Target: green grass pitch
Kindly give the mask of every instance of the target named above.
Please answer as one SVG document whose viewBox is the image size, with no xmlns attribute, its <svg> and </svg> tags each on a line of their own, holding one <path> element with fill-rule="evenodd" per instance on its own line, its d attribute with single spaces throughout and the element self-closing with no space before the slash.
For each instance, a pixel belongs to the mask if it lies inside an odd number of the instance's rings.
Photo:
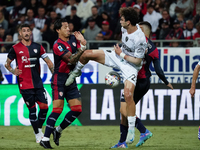
<svg viewBox="0 0 200 150">
<path fill-rule="evenodd" d="M 119 126 L 71 126 L 64 130 L 60 139 L 60 146 L 56 146 L 51 137 L 51 145 L 54 149 L 63 150 L 106 150 L 110 147 L 117 143 L 119 139 Z M 176 126 L 146 126 L 154 135 L 141 146 L 137 148 L 135 146 L 139 140 L 139 133 L 136 129 L 136 134 L 135 139 L 133 144 L 130 144 L 128 149 L 149 150 L 196 150 L 200 149 L 200 142 L 198 139 L 198 126 L 193 127 L 181 126 L 182 127 Z M 31 126 L 0 126 L 0 150 L 40 150 L 44 149 L 35 142 L 35 137 L 32 130 Z M 44 126 L 43 129 L 44 132 Z"/>
</svg>

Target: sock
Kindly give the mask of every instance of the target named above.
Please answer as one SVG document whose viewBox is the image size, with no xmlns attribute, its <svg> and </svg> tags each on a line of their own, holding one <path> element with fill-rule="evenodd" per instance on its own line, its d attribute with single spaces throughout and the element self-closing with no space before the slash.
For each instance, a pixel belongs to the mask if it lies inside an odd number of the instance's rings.
<svg viewBox="0 0 200 150">
<path fill-rule="evenodd" d="M 63 130 L 71 124 L 81 113 L 82 112 L 75 111 L 71 111 L 67 113 L 64 119 L 60 125 L 61 129 Z"/>
<path fill-rule="evenodd" d="M 56 126 L 56 131 L 60 133 L 64 130 L 59 126 L 57 128 Z"/>
<path fill-rule="evenodd" d="M 72 70 L 76 73 L 77 73 L 86 65 L 82 64 L 79 60 L 74 70 Z"/>
<path fill-rule="evenodd" d="M 40 109 L 38 116 L 38 128 L 42 128 L 42 126 L 45 121 L 48 109 Z"/>
<path fill-rule="evenodd" d="M 51 139 L 47 137 L 43 137 L 42 140 L 43 141 L 49 141 Z"/>
<path fill-rule="evenodd" d="M 39 133 L 38 128 L 38 121 L 36 115 L 36 107 L 35 106 L 31 108 L 29 108 L 29 118 L 32 126 L 35 133 L 35 134 Z"/>
<path fill-rule="evenodd" d="M 42 128 L 38 128 L 39 133 L 43 132 L 42 131 Z"/>
<path fill-rule="evenodd" d="M 144 125 L 142 124 L 141 120 L 137 117 L 136 116 L 136 121 L 135 125 L 136 127 L 140 132 L 141 133 L 145 133 L 146 131 L 146 129 Z"/>
<path fill-rule="evenodd" d="M 50 138 L 50 136 L 54 128 L 56 121 L 58 118 L 60 114 L 61 113 L 52 112 L 48 118 L 47 121 L 45 132 L 44 137 Z"/>
<path fill-rule="evenodd" d="M 119 142 L 121 142 L 121 143 L 125 141 L 126 139 L 127 134 L 128 130 L 128 127 L 121 124 L 120 125 L 120 129 L 121 135 L 120 133 L 120 138 Z"/>
<path fill-rule="evenodd" d="M 127 117 L 128 119 L 128 124 L 129 128 L 127 129 L 131 130 L 134 130 L 135 126 L 136 116 L 129 116 Z"/>
</svg>

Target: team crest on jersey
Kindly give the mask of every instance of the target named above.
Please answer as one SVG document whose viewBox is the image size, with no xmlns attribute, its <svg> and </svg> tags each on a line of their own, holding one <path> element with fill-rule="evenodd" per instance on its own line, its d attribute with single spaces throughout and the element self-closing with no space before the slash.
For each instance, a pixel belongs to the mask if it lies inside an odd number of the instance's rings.
<svg viewBox="0 0 200 150">
<path fill-rule="evenodd" d="M 76 43 L 74 42 L 71 44 L 75 47 L 76 47 Z"/>
<path fill-rule="evenodd" d="M 37 49 L 33 49 L 34 52 L 37 53 Z"/>
<path fill-rule="evenodd" d="M 128 41 L 128 37 L 126 37 L 125 39 L 126 43 Z"/>
<path fill-rule="evenodd" d="M 59 44 L 58 48 L 62 53 L 63 49 Z"/>
<path fill-rule="evenodd" d="M 63 92 L 59 92 L 59 95 L 62 97 L 63 96 Z"/>
</svg>

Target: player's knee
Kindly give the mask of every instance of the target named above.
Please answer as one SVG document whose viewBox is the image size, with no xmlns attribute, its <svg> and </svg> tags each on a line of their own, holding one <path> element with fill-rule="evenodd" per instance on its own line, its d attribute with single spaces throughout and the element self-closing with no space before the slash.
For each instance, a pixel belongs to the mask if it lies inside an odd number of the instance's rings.
<svg viewBox="0 0 200 150">
<path fill-rule="evenodd" d="M 71 111 L 73 111 L 77 113 L 77 115 L 80 115 L 82 111 L 82 105 L 75 105 L 70 107 L 71 109 Z"/>
<path fill-rule="evenodd" d="M 29 108 L 29 119 L 34 120 L 37 118 L 36 115 L 36 109 L 35 105 Z"/>
<path fill-rule="evenodd" d="M 48 109 L 48 105 L 44 103 L 39 103 L 38 101 L 39 108 L 42 109 Z"/>
<path fill-rule="evenodd" d="M 128 89 L 125 93 L 124 91 L 124 97 L 126 101 L 128 100 L 129 101 L 133 99 L 133 95 Z"/>
<path fill-rule="evenodd" d="M 56 113 L 61 114 L 63 110 L 63 108 L 56 108 L 54 107 L 52 111 L 52 112 Z"/>
</svg>

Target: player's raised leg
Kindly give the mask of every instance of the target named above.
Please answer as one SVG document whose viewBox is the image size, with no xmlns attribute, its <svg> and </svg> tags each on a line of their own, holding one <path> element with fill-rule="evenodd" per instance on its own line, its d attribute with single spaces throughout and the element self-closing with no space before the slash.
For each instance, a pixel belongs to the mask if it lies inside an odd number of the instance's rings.
<svg viewBox="0 0 200 150">
<path fill-rule="evenodd" d="M 86 50 L 81 56 L 75 68 L 70 74 L 70 75 L 67 80 L 65 84 L 66 86 L 70 86 L 68 85 L 72 84 L 76 77 L 80 76 L 81 74 L 81 70 L 85 65 L 86 64 L 90 61 L 88 60 L 93 60 L 102 64 L 106 63 L 105 62 L 105 55 L 103 50 Z"/>
</svg>

